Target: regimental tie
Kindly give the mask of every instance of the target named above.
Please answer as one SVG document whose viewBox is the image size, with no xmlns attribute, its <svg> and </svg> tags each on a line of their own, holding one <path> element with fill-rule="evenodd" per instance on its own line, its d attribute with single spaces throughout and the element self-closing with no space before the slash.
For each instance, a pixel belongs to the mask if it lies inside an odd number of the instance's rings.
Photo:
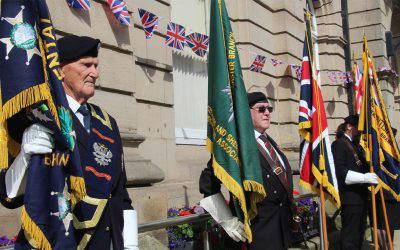
<svg viewBox="0 0 400 250">
<path fill-rule="evenodd" d="M 78 110 L 78 112 L 82 114 L 83 116 L 83 123 L 85 124 L 83 124 L 87 132 L 90 133 L 90 113 L 86 105 L 81 105 Z"/>
<path fill-rule="evenodd" d="M 287 179 L 287 177 L 285 169 L 282 165 L 278 157 L 277 153 L 275 149 L 271 143 L 268 139 L 266 135 L 262 134 L 258 137 L 264 142 L 266 148 L 268 152 L 267 156 L 271 158 L 272 162 L 276 163 L 275 164 L 275 166 L 271 166 L 273 170 L 276 175 L 280 175 L 282 172 L 285 179 L 286 181 Z"/>
</svg>

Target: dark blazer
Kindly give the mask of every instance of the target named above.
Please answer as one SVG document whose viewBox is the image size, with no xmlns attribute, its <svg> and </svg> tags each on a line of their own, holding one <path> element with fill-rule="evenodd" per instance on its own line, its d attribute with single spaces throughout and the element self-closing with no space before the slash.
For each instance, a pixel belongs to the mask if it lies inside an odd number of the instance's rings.
<svg viewBox="0 0 400 250">
<path fill-rule="evenodd" d="M 252 222 L 253 242 L 249 249 L 256 250 L 265 250 L 272 249 L 276 250 L 281 249 L 286 249 L 291 242 L 290 233 L 293 220 L 293 216 L 291 208 L 291 202 L 288 193 L 279 179 L 275 174 L 267 161 L 259 151 L 260 162 L 262 170 L 264 185 L 267 193 L 267 197 L 257 205 L 258 209 L 258 215 Z M 272 138 L 268 136 L 268 139 L 281 157 L 284 163 L 287 176 L 290 186 L 290 192 L 293 192 L 293 184 L 291 167 L 286 157 L 278 147 L 276 143 Z"/>
<path fill-rule="evenodd" d="M 364 173 L 368 172 L 368 167 L 361 153 L 358 149 L 357 145 L 354 145 L 345 135 L 340 138 L 335 140 L 332 144 L 332 150 L 339 187 L 340 197 L 342 205 L 364 205 L 367 199 L 368 195 L 368 186 L 365 184 L 357 184 L 347 185 L 345 181 L 347 173 L 350 170 L 355 172 Z M 357 166 L 353 151 L 350 149 L 348 142 L 352 146 L 354 151 L 358 154 L 359 158 L 362 162 L 362 166 Z"/>
<path fill-rule="evenodd" d="M 251 224 L 253 236 L 253 242 L 248 248 L 252 250 L 273 250 L 286 249 L 290 243 L 290 229 L 293 219 L 291 208 L 291 204 L 288 193 L 279 179 L 273 172 L 264 156 L 259 152 L 261 167 L 263 178 L 263 183 L 267 193 L 267 197 L 257 205 L 258 209 L 258 214 L 253 220 Z M 206 169 L 204 169 L 200 177 L 199 183 L 200 191 L 206 197 L 220 192 L 221 182 L 214 175 L 210 160 Z M 286 157 L 278 147 L 276 143 L 272 138 L 268 136 L 269 140 L 281 157 L 284 163 L 288 180 L 292 191 L 293 187 L 291 167 Z M 238 244 L 236 249 L 241 249 Z"/>
<path fill-rule="evenodd" d="M 105 249 L 105 246 L 109 246 L 112 240 L 113 245 L 113 249 L 123 249 L 123 241 L 122 232 L 124 224 L 123 214 L 123 210 L 133 209 L 131 205 L 131 200 L 125 187 L 127 181 L 125 169 L 122 159 L 122 155 L 118 157 L 119 161 L 115 166 L 122 166 L 116 169 L 113 178 L 114 180 L 111 195 L 98 224 L 94 230 L 92 238 L 89 243 L 87 249 Z M 78 147 L 81 159 L 82 167 L 85 168 L 85 156 L 87 155 L 87 151 L 89 135 L 76 116 L 73 114 L 73 126 L 76 132 L 78 144 Z M 110 116 L 112 127 L 118 129 L 114 132 L 119 134 L 118 128 L 115 120 Z M 122 148 L 122 142 L 119 141 L 120 144 Z M 85 233 L 84 229 L 83 232 L 76 232 L 79 233 Z M 118 136 L 119 140 L 122 139 Z"/>
</svg>

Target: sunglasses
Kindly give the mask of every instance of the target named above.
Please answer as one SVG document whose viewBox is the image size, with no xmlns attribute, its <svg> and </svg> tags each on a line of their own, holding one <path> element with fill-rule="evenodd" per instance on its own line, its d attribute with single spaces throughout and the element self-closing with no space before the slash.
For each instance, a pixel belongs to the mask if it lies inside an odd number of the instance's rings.
<svg viewBox="0 0 400 250">
<path fill-rule="evenodd" d="M 252 108 L 252 109 L 258 110 L 259 113 L 263 113 L 267 110 L 270 112 L 268 113 L 272 113 L 273 111 L 273 107 L 269 106 L 260 106 L 257 108 Z"/>
</svg>

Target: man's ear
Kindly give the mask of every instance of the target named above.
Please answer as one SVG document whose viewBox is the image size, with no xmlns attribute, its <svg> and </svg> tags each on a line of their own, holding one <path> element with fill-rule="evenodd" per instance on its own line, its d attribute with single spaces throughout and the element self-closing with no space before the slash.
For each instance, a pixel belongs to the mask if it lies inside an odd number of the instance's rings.
<svg viewBox="0 0 400 250">
<path fill-rule="evenodd" d="M 59 71 L 60 75 L 63 79 L 65 78 L 64 67 L 64 65 L 60 65 Z"/>
</svg>

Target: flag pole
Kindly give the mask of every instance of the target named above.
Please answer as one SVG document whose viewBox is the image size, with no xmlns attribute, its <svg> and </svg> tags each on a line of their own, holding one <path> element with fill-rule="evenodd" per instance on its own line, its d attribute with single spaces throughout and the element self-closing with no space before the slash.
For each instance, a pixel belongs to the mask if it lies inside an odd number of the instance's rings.
<svg viewBox="0 0 400 250">
<path fill-rule="evenodd" d="M 329 248 L 329 244 L 327 236 L 326 218 L 325 198 L 324 191 L 322 185 L 320 183 L 320 196 L 321 208 L 322 224 L 323 242 L 324 246 L 323 250 L 328 250 Z"/>
<path fill-rule="evenodd" d="M 317 84 L 319 89 L 319 73 L 317 73 L 316 66 L 314 63 L 315 53 L 314 48 L 314 42 L 308 36 L 312 29 L 311 24 L 311 13 L 307 10 L 306 16 L 308 23 L 308 31 L 306 35 L 307 41 L 308 47 L 309 45 L 308 51 L 313 53 L 309 53 L 309 60 L 313 77 L 312 85 Z M 323 172 L 322 173 L 321 182 L 319 185 L 320 196 L 321 208 L 322 226 L 323 242 L 324 250 L 329 250 L 328 246 L 329 244 L 327 234 L 326 217 L 325 196 L 323 188 L 324 176 Z M 325 162 L 323 146 L 324 140 L 320 138 L 320 144 L 321 150 L 319 164 L 320 171 L 324 171 L 325 171 Z M 318 119 L 318 123 L 319 135 L 322 135 L 321 121 L 319 116 Z M 319 104 L 318 93 L 317 96 L 317 110 L 320 110 Z M 312 89 L 315 91 L 318 89 L 314 86 Z"/>
<path fill-rule="evenodd" d="M 367 46 L 366 38 L 365 33 L 363 38 L 364 48 L 364 54 L 365 52 L 364 58 L 365 62 L 364 69 L 364 74 L 368 74 L 368 76 L 364 77 L 364 83 L 366 96 L 369 100 L 365 100 L 365 111 L 367 111 L 368 106 L 368 102 L 372 101 L 371 100 L 371 92 L 369 76 L 369 50 Z M 376 211 L 375 188 L 373 184 L 370 185 L 371 191 L 372 204 L 373 226 L 374 242 L 375 250 L 378 250 L 379 246 L 378 243 L 377 224 Z M 373 148 L 372 145 L 372 133 L 371 135 L 369 129 L 369 125 L 368 123 L 370 119 L 367 117 L 366 121 L 367 139 L 368 146 L 369 150 L 366 153 L 370 155 L 371 153 Z M 369 160 L 370 166 L 370 173 L 374 173 L 373 165 L 372 161 L 371 156 L 370 156 L 366 158 L 370 159 Z M 368 114 L 367 112 L 367 116 L 370 116 L 369 112 Z"/>
<path fill-rule="evenodd" d="M 372 203 L 373 221 L 374 240 L 375 250 L 378 250 L 379 246 L 378 243 L 377 224 L 376 206 L 375 193 L 375 188 L 373 184 L 371 186 Z M 372 160 L 370 166 L 370 172 L 372 173 L 374 172 L 372 164 Z M 371 139 L 370 137 L 370 150 L 372 150 Z"/>
<path fill-rule="evenodd" d="M 385 225 L 387 234 L 387 238 L 389 242 L 389 246 L 390 250 L 393 250 L 393 244 L 390 231 L 389 222 L 388 220 L 386 206 L 384 197 L 382 188 L 380 188 L 380 195 L 382 204 L 382 208 L 385 221 Z"/>
</svg>

